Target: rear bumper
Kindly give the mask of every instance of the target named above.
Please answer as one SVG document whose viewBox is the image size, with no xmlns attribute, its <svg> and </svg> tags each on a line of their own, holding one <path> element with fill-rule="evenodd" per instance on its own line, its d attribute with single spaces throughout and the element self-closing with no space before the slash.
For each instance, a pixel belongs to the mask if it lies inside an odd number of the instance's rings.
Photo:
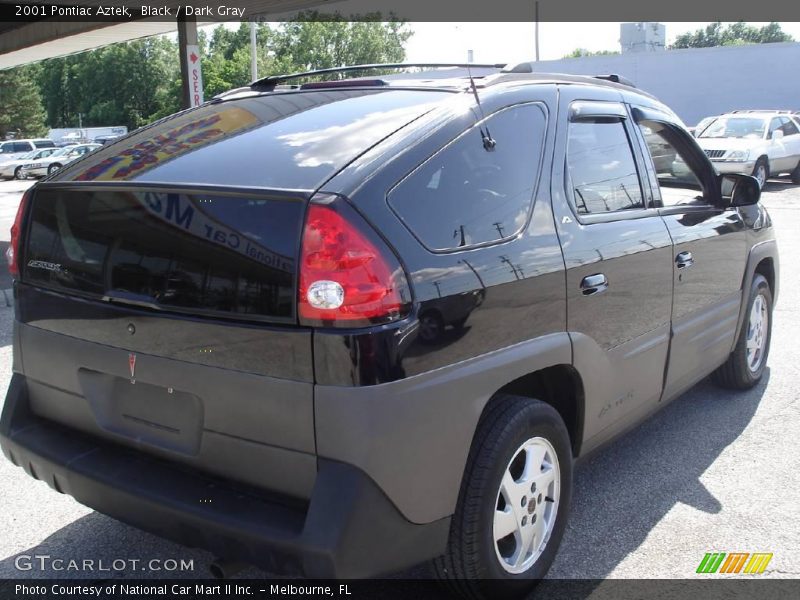
<svg viewBox="0 0 800 600">
<path fill-rule="evenodd" d="M 214 478 L 174 463 L 155 459 L 51 422 L 30 412 L 24 375 L 14 373 L 0 421 L 0 445 L 5 456 L 30 475 L 45 482 L 59 492 L 69 494 L 83 504 L 126 523 L 189 546 L 204 548 L 222 558 L 243 561 L 276 573 L 299 574 L 316 578 L 362 578 L 398 571 L 443 553 L 449 531 L 449 517 L 422 526 L 406 520 L 376 484 L 359 469 L 340 462 L 321 460 L 312 495 L 307 505 Z"/>
</svg>

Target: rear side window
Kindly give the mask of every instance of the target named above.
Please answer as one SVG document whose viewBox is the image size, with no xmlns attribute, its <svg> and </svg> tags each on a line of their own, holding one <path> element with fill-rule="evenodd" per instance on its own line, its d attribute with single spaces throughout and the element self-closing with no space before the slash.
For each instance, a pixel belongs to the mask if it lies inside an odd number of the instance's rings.
<svg viewBox="0 0 800 600">
<path fill-rule="evenodd" d="M 29 142 L 15 142 L 12 151 L 16 153 L 17 152 L 30 152 L 33 148 Z"/>
<path fill-rule="evenodd" d="M 34 142 L 34 146 L 37 148 L 54 148 L 55 146 L 54 142 L 50 140 L 38 140 Z"/>
<path fill-rule="evenodd" d="M 575 208 L 579 214 L 592 214 L 643 208 L 643 197 L 638 174 L 630 142 L 622 120 L 609 118 L 570 122 L 568 133 L 567 167 Z"/>
<path fill-rule="evenodd" d="M 429 249 L 439 251 L 452 250 L 500 240 L 516 235 L 525 225 L 538 179 L 547 119 L 542 105 L 532 103 L 507 108 L 489 117 L 484 124 L 496 142 L 495 148 L 488 152 L 484 147 L 480 126 L 473 127 L 425 162 L 392 190 L 388 197 L 389 205 L 415 236 Z"/>
</svg>

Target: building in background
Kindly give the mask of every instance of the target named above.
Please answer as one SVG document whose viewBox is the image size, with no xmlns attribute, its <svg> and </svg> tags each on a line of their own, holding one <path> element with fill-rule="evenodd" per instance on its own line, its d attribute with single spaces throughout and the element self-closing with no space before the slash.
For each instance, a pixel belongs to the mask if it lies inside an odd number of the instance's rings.
<svg viewBox="0 0 800 600">
<path fill-rule="evenodd" d="M 128 130 L 127 126 L 111 126 L 107 127 L 66 128 L 49 129 L 48 137 L 58 144 L 71 143 L 87 143 L 96 141 L 99 138 L 109 138 L 126 134 Z"/>
<path fill-rule="evenodd" d="M 675 111 L 687 125 L 694 125 L 702 118 L 738 109 L 775 109 L 800 110 L 800 87 L 795 67 L 800 64 L 800 43 L 775 43 L 674 50 L 663 50 L 665 35 L 664 25 L 656 23 L 623 23 L 621 27 L 622 54 L 592 56 L 535 62 L 531 63 L 533 71 L 582 75 L 618 74 L 630 80 L 639 88 L 653 94 Z"/>
<path fill-rule="evenodd" d="M 648 22 L 636 22 L 634 23 L 622 23 L 620 27 L 620 43 L 622 53 L 637 52 L 654 52 L 666 50 L 666 29 L 664 25 L 660 23 Z"/>
</svg>

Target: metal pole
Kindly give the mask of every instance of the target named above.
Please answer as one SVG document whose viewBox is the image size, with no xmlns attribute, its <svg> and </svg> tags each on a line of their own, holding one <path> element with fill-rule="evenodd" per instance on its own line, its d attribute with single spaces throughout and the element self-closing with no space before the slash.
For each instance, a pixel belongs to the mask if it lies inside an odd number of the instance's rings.
<svg viewBox="0 0 800 600">
<path fill-rule="evenodd" d="M 540 1 L 536 0 L 535 5 L 535 59 L 538 63 L 539 59 L 539 2 Z"/>
<path fill-rule="evenodd" d="M 251 20 L 250 27 L 251 57 L 251 81 L 255 81 L 258 79 L 257 56 L 257 38 L 256 23 Z"/>
<path fill-rule="evenodd" d="M 182 83 L 181 104 L 183 109 L 189 108 L 191 105 L 192 94 L 190 76 L 190 67 L 188 61 L 186 49 L 188 45 L 197 45 L 197 32 L 196 21 L 193 17 L 187 17 L 182 13 L 177 22 L 179 51 Z"/>
</svg>

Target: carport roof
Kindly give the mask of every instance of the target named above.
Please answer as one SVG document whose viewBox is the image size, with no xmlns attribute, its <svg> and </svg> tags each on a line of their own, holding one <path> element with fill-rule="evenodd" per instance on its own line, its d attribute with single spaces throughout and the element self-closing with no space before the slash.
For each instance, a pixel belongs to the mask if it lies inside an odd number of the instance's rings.
<svg viewBox="0 0 800 600">
<path fill-rule="evenodd" d="M 139 19 L 121 22 L 94 22 L 43 19 L 30 23 L 0 22 L 0 70 L 49 58 L 64 56 L 112 44 L 175 31 L 177 27 L 176 21 L 160 19 Z M 246 9 L 245 18 L 251 20 L 288 13 L 306 8 L 329 4 L 329 0 L 239 0 L 235 5 Z M 126 5 L 130 7 L 137 1 L 83 0 L 80 5 Z M 180 1 L 170 1 L 166 5 L 181 5 Z M 55 0 L 56 4 L 64 0 Z"/>
</svg>

